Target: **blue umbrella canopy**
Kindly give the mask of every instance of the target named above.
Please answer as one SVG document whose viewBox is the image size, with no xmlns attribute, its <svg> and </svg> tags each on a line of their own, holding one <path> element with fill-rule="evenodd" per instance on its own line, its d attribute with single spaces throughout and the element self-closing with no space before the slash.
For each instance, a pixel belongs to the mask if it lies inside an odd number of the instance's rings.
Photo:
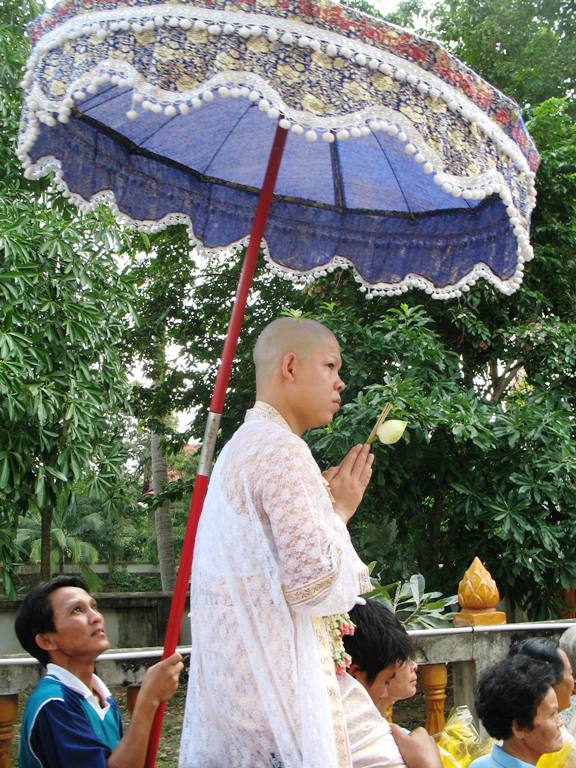
<svg viewBox="0 0 576 768">
<path fill-rule="evenodd" d="M 30 178 L 53 172 L 64 193 L 84 210 L 105 201 L 115 209 L 120 219 L 150 231 L 178 221 L 188 225 L 191 241 L 216 249 L 243 241 L 249 232 L 277 123 L 289 132 L 266 230 L 265 254 L 272 267 L 296 278 L 325 273 L 337 267 L 350 266 L 367 295 L 398 294 L 416 286 L 441 299 L 459 295 L 482 277 L 508 295 L 521 284 L 525 262 L 532 257 L 528 223 L 535 202 L 534 177 L 539 158 L 515 104 L 435 43 L 400 28 L 340 6 L 309 0 L 202 0 L 168 3 L 137 0 L 64 0 L 40 17 L 31 28 L 33 50 L 23 82 L 25 95 L 18 152 Z"/>
</svg>

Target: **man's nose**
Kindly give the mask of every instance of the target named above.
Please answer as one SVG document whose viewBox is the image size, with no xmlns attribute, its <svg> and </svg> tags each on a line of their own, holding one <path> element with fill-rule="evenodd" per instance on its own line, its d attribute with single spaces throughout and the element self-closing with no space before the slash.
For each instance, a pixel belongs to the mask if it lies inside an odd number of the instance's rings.
<svg viewBox="0 0 576 768">
<path fill-rule="evenodd" d="M 99 621 L 103 622 L 103 616 L 101 612 L 97 609 L 95 608 L 91 608 L 90 611 L 90 619 L 92 622 Z"/>
<path fill-rule="evenodd" d="M 342 379 L 338 378 L 336 385 L 336 389 L 338 392 L 342 392 L 346 387 L 346 386 Z"/>
</svg>

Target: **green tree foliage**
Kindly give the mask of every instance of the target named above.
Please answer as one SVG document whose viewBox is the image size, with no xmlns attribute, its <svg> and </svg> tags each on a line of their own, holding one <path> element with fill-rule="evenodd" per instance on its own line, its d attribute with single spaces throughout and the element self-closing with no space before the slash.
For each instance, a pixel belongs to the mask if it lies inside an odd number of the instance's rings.
<svg viewBox="0 0 576 768">
<path fill-rule="evenodd" d="M 384 402 L 394 403 L 392 416 L 409 420 L 405 437 L 394 446 L 375 445 L 374 473 L 364 504 L 351 523 L 352 536 L 365 559 L 380 561 L 383 579 L 405 577 L 419 569 L 433 585 L 451 593 L 475 554 L 485 561 L 503 592 L 515 603 L 530 609 L 533 615 L 544 615 L 559 608 L 556 589 L 576 583 L 576 550 L 570 530 L 573 525 L 576 494 L 576 454 L 574 450 L 572 409 L 562 387 L 552 388 L 531 382 L 527 374 L 497 402 L 466 385 L 460 356 L 451 351 L 440 334 L 441 328 L 422 307 L 402 305 L 388 310 L 381 319 L 367 323 L 345 304 L 337 308 L 330 304 L 316 317 L 334 329 L 343 343 L 350 394 L 334 424 L 326 430 L 316 430 L 307 437 L 323 465 L 335 464 L 350 446 L 365 439 Z"/>
<path fill-rule="evenodd" d="M 387 14 L 383 14 L 375 5 L 368 0 L 347 0 L 344 4 L 354 10 L 371 15 L 403 27 L 411 29 L 416 31 L 423 32 L 422 25 L 428 15 L 429 11 L 422 0 L 403 0 L 399 2 L 395 9 Z"/>
<path fill-rule="evenodd" d="M 226 254 L 213 258 L 199 270 L 191 297 L 190 312 L 195 324 L 195 332 L 188 335 L 187 342 L 182 348 L 182 360 L 190 374 L 190 384 L 187 391 L 188 402 L 193 403 L 196 408 L 191 428 L 192 435 L 203 436 L 204 426 L 238 282 L 245 249 L 239 249 L 236 253 Z M 257 268 L 239 340 L 237 355 L 233 365 L 230 388 L 221 422 L 220 434 L 222 441 L 228 439 L 235 430 L 243 417 L 244 410 L 254 402 L 254 371 L 252 352 L 256 339 L 263 327 L 286 308 L 299 307 L 304 299 L 304 294 L 294 289 L 291 283 L 271 273 L 262 257 Z"/>
<path fill-rule="evenodd" d="M 111 490 L 106 492 L 105 497 L 95 497 L 90 491 L 89 485 L 86 481 L 74 484 L 72 498 L 69 503 L 68 518 L 72 521 L 70 531 L 76 530 L 76 525 L 83 539 L 98 551 L 98 562 L 105 563 L 112 567 L 118 562 L 148 559 L 146 550 L 150 534 L 149 530 L 147 509 L 141 500 L 141 487 L 138 483 L 138 475 L 125 467 L 123 472 L 116 480 Z M 84 526 L 84 518 L 102 522 L 97 525 Z M 127 446 L 130 464 L 133 460 L 130 446 Z"/>
<path fill-rule="evenodd" d="M 153 235 L 135 233 L 129 243 L 126 253 L 131 259 L 130 271 L 138 291 L 133 306 L 137 323 L 126 329 L 124 344 L 126 358 L 129 364 L 139 363 L 144 379 L 136 383 L 132 397 L 136 416 L 151 431 L 160 431 L 177 450 L 181 439 L 171 417 L 173 413 L 191 405 L 187 395 L 187 370 L 175 356 L 175 348 L 186 344 L 188 339 L 200 334 L 201 321 L 195 318 L 192 310 L 197 270 L 195 255 L 189 244 L 185 228 L 173 226 Z"/>
<path fill-rule="evenodd" d="M 510 0 L 504 3 L 499 0 L 445 0 L 435 5 L 432 16 L 434 26 L 431 31 L 460 58 L 491 83 L 516 100 L 521 106 L 538 104 L 552 97 L 561 97 L 574 92 L 576 85 L 576 12 L 572 0 Z"/>
<path fill-rule="evenodd" d="M 113 255 L 119 236 L 108 211 L 84 217 L 46 182 L 26 182 L 14 154 L 20 98 L 18 83 L 28 53 L 24 33 L 25 23 L 39 11 L 32 3 L 6 2 L 3 9 L 0 36 L 1 54 L 0 120 L 3 128 L 0 138 L 0 374 L 0 506 L 3 525 L 15 528 L 18 515 L 39 512 L 43 525 L 43 576 L 50 572 L 49 551 L 50 523 L 57 503 L 65 507 L 72 494 L 72 483 L 85 478 L 92 494 L 102 496 L 112 488 L 125 460 L 122 439 L 128 394 L 127 375 L 117 346 L 122 336 L 133 293 L 130 279 L 117 268 Z"/>
</svg>

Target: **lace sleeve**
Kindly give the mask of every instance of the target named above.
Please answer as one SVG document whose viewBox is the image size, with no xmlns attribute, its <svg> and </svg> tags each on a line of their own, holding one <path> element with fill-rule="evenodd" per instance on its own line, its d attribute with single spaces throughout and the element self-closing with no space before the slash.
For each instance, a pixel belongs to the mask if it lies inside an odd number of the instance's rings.
<svg viewBox="0 0 576 768">
<path fill-rule="evenodd" d="M 339 580 L 343 567 L 343 560 L 349 556 L 348 549 L 352 549 L 346 527 L 333 511 L 328 494 L 323 484 L 320 472 L 306 445 L 298 437 L 275 445 L 275 455 L 273 466 L 261 479 L 261 501 L 263 510 L 268 518 L 281 567 L 284 593 L 289 604 L 295 609 L 306 606 L 320 606 Z M 358 595 L 358 584 L 357 579 L 350 587 L 354 595 Z M 355 602 L 348 597 L 348 609 Z"/>
</svg>

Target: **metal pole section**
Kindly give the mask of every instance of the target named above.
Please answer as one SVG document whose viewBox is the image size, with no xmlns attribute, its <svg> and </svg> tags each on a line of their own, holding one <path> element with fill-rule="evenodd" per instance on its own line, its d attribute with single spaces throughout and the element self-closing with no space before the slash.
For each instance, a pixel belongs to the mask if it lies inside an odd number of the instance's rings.
<svg viewBox="0 0 576 768">
<path fill-rule="evenodd" d="M 164 643 L 163 659 L 172 655 L 177 645 L 185 604 L 192 563 L 195 538 L 206 492 L 219 424 L 250 288 L 256 267 L 267 218 L 287 136 L 287 131 L 277 126 L 262 187 L 260 193 L 247 249 L 239 282 L 211 402 L 197 474 L 195 480 L 186 529 Z M 158 709 L 150 734 L 145 768 L 154 768 L 166 704 L 164 702 Z"/>
</svg>

